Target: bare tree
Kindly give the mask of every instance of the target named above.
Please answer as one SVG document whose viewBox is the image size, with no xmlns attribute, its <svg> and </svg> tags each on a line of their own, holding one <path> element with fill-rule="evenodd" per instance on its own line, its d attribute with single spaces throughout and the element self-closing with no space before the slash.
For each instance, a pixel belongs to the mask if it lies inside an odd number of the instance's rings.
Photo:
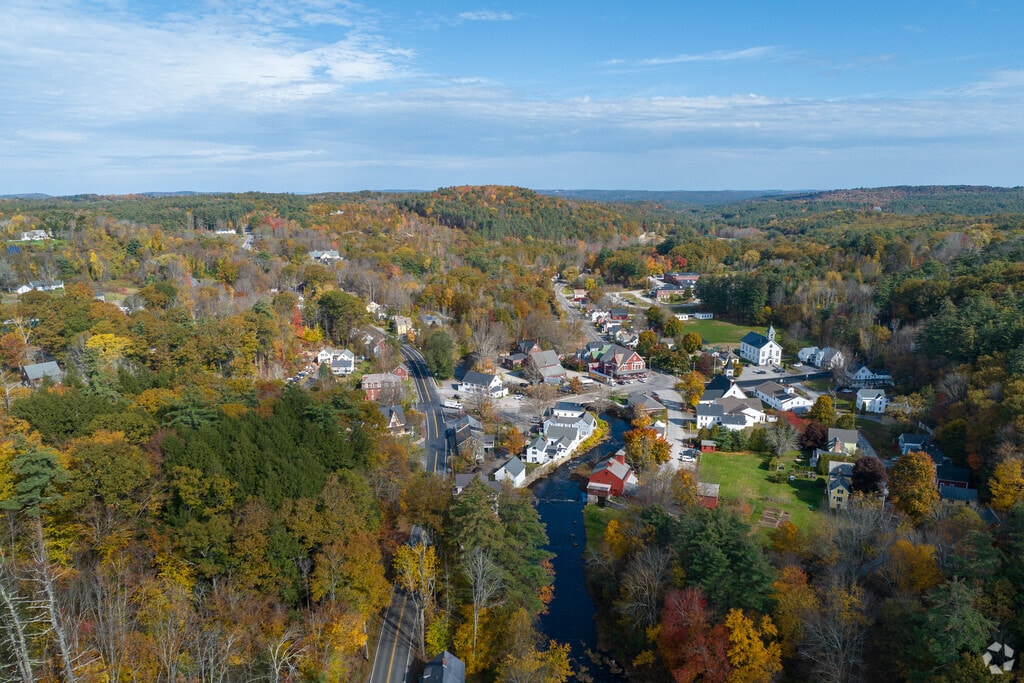
<svg viewBox="0 0 1024 683">
<path fill-rule="evenodd" d="M 843 683 L 859 680 L 864 649 L 868 638 L 870 621 L 866 616 L 861 590 L 855 583 L 845 587 L 841 582 L 829 586 L 822 591 L 820 608 L 810 613 L 809 618 L 803 625 L 804 637 L 799 653 L 801 657 L 811 662 L 815 673 L 815 680 L 830 683 Z"/>
<path fill-rule="evenodd" d="M 482 611 L 498 604 L 495 600 L 501 590 L 503 584 L 500 567 L 493 561 L 488 553 L 481 548 L 475 548 L 464 557 L 462 563 L 462 569 L 469 581 L 472 596 L 473 622 L 473 650 L 475 655 L 477 641 L 479 618 Z"/>
<path fill-rule="evenodd" d="M 70 627 L 68 615 L 59 603 L 56 584 L 58 577 L 55 573 L 54 566 L 50 561 L 44 537 L 41 516 L 36 514 L 33 521 L 36 528 L 36 541 L 34 550 L 35 572 L 34 580 L 40 585 L 42 606 L 47 617 L 49 627 L 59 654 L 64 680 L 68 683 L 73 683 L 77 680 L 76 669 L 76 661 L 80 658 L 75 654 L 71 638 L 78 632 Z"/>
<path fill-rule="evenodd" d="M 137 624 L 137 612 L 134 605 L 138 598 L 137 589 L 131 579 L 130 562 L 125 554 L 117 554 L 106 560 L 98 567 L 83 578 L 84 612 L 95 623 L 94 642 L 107 671 L 114 672 L 130 668 L 125 661 L 129 654 L 129 636 Z"/>
<path fill-rule="evenodd" d="M 292 676 L 296 670 L 294 662 L 303 649 L 299 644 L 299 633 L 297 629 L 289 628 L 281 631 L 276 637 L 271 639 L 266 645 L 267 654 L 270 661 L 270 673 L 269 680 L 275 683 L 292 680 Z"/>
<path fill-rule="evenodd" d="M 619 611 L 637 627 L 646 628 L 657 623 L 659 612 L 659 602 L 662 595 L 670 564 L 670 555 L 667 549 L 646 547 L 637 555 L 623 574 L 621 595 L 618 605 Z"/>
<path fill-rule="evenodd" d="M 33 668 L 34 663 L 29 653 L 27 633 L 31 622 L 25 615 L 25 601 L 15 588 L 16 578 L 12 574 L 6 554 L 0 549 L 0 630 L 3 634 L 3 639 L 14 660 L 13 668 L 17 673 L 17 678 L 11 680 L 19 680 L 23 683 L 33 683 L 36 679 Z"/>
<path fill-rule="evenodd" d="M 18 273 L 11 262 L 5 258 L 0 258 L 0 287 L 8 291 L 12 291 L 17 286 L 19 279 Z"/>
<path fill-rule="evenodd" d="M 780 420 L 774 424 L 771 428 L 766 430 L 766 438 L 775 456 L 780 458 L 785 454 L 796 449 L 798 442 L 798 434 L 795 428 L 788 422 L 784 420 Z"/>
<path fill-rule="evenodd" d="M 478 316 L 470 322 L 471 333 L 470 341 L 477 354 L 483 359 L 492 359 L 509 345 L 509 337 L 508 332 L 504 325 L 499 322 L 491 320 L 486 316 Z"/>
</svg>

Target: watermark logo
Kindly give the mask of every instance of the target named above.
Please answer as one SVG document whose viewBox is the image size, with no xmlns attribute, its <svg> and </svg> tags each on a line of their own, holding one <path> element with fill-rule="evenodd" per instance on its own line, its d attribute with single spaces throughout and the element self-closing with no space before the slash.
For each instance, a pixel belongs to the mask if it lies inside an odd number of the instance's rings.
<svg viewBox="0 0 1024 683">
<path fill-rule="evenodd" d="M 994 642 L 987 647 L 986 651 L 982 656 L 983 663 L 987 666 L 992 675 L 1002 675 L 1003 673 L 1012 671 L 1015 663 L 1014 654 L 1014 650 L 1008 645 L 997 642 Z"/>
</svg>

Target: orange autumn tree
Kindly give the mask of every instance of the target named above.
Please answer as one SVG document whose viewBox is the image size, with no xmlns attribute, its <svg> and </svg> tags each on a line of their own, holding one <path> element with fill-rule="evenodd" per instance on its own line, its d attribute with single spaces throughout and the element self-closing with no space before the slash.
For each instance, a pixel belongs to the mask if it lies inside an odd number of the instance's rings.
<svg viewBox="0 0 1024 683">
<path fill-rule="evenodd" d="M 662 660 L 676 683 L 691 683 L 699 679 L 707 683 L 723 683 L 729 679 L 731 667 L 728 657 L 729 633 L 725 624 L 713 625 L 707 600 L 700 587 L 689 587 L 682 590 L 670 592 L 666 597 L 657 639 L 658 647 Z"/>
</svg>

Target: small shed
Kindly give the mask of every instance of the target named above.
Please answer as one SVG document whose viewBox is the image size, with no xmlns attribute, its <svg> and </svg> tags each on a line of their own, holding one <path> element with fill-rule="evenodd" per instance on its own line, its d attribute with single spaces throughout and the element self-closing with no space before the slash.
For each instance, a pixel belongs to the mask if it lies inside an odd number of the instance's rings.
<svg viewBox="0 0 1024 683">
<path fill-rule="evenodd" d="M 714 483 L 699 482 L 697 486 L 698 492 L 698 501 L 700 506 L 709 509 L 716 509 L 718 505 L 720 488 L 720 484 Z"/>
<path fill-rule="evenodd" d="M 700 445 L 700 451 L 703 453 L 712 453 L 716 452 L 717 448 L 717 442 L 713 440 L 701 440 Z"/>
</svg>

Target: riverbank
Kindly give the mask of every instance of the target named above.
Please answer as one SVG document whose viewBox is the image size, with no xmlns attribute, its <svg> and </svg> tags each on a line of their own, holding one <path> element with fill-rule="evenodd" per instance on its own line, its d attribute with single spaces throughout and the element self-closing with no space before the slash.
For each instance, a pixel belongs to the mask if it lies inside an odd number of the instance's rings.
<svg viewBox="0 0 1024 683">
<path fill-rule="evenodd" d="M 522 487 L 529 487 L 544 478 L 554 473 L 561 467 L 577 459 L 582 459 L 581 454 L 586 454 L 600 445 L 608 439 L 610 432 L 608 423 L 598 418 L 595 433 L 571 452 L 539 466 L 527 474 Z"/>
<path fill-rule="evenodd" d="M 587 536 L 584 521 L 585 493 L 570 475 L 581 464 L 593 464 L 613 453 L 622 446 L 622 434 L 630 428 L 627 422 L 617 417 L 607 416 L 608 434 L 604 442 L 563 463 L 532 486 L 537 511 L 546 527 L 549 541 L 547 549 L 555 555 L 552 561 L 554 572 L 554 595 L 545 614 L 540 616 L 540 628 L 546 637 L 570 645 L 570 657 L 575 674 L 574 679 L 586 683 L 615 683 L 625 680 L 623 673 L 607 653 L 599 649 L 595 604 L 587 588 L 584 567 Z"/>
</svg>

